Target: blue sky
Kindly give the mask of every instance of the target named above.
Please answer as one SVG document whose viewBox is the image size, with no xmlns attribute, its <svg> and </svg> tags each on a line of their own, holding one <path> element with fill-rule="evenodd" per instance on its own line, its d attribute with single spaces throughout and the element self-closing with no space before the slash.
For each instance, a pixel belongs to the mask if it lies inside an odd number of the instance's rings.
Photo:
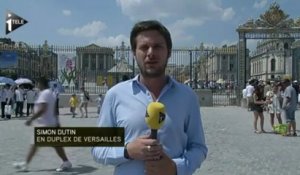
<svg viewBox="0 0 300 175">
<path fill-rule="evenodd" d="M 103 46 L 118 46 L 123 40 L 127 45 L 129 42 L 129 35 L 132 25 L 139 20 L 148 19 L 158 19 L 170 29 L 175 47 L 183 47 L 187 48 L 199 46 L 201 42 L 209 46 L 219 46 L 236 43 L 238 36 L 236 29 L 238 25 L 244 23 L 251 18 L 256 19 L 269 8 L 270 4 L 275 0 L 0 0 L 0 14 L 2 14 L 0 21 L 0 37 L 5 37 L 13 39 L 15 41 L 22 41 L 31 44 L 41 44 L 47 39 L 49 44 L 60 45 L 83 45 L 94 43 Z M 5 18 L 6 10 L 9 10 L 26 19 L 28 23 L 9 34 L 5 36 Z M 300 4 L 300 0 L 278 0 L 276 1 L 285 12 L 295 19 L 300 17 L 299 10 Z M 249 47 L 253 47 L 256 42 L 249 40 Z"/>
</svg>

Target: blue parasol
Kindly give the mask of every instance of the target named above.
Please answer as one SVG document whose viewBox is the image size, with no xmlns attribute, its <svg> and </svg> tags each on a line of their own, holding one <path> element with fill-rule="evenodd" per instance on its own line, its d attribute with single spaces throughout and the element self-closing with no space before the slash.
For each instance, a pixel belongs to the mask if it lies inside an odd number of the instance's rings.
<svg viewBox="0 0 300 175">
<path fill-rule="evenodd" d="M 6 77 L 0 76 L 0 83 L 8 84 L 11 85 L 15 85 L 16 84 L 14 80 L 10 78 Z"/>
</svg>

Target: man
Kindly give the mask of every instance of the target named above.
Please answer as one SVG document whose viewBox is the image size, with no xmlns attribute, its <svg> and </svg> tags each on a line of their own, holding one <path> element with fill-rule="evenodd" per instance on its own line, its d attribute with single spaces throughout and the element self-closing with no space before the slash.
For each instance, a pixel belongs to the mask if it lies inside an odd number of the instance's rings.
<svg viewBox="0 0 300 175">
<path fill-rule="evenodd" d="M 265 98 L 268 91 L 272 91 L 272 88 L 270 80 L 268 80 L 265 82 L 264 89 L 264 96 Z"/>
<path fill-rule="evenodd" d="M 254 85 L 255 81 L 254 79 L 251 79 L 246 87 L 245 94 L 246 92 L 247 101 L 248 111 L 249 111 L 253 110 L 251 109 L 254 101 L 253 100 Z"/>
<path fill-rule="evenodd" d="M 35 122 L 35 126 L 44 127 L 59 127 L 60 125 L 58 117 L 56 114 L 55 104 L 56 100 L 55 96 L 53 94 L 49 88 L 48 81 L 46 78 L 42 77 L 38 80 L 38 87 L 40 91 L 39 95 L 35 103 L 33 116 L 26 121 L 24 125 L 30 126 L 34 120 Z M 38 148 L 38 147 L 33 144 L 35 143 L 32 143 L 25 162 L 18 162 L 14 164 L 15 168 L 19 169 L 22 171 L 27 171 L 28 169 L 28 165 L 31 161 L 35 154 Z M 58 155 L 62 160 L 63 162 L 61 166 L 60 167 L 55 170 L 57 171 L 64 171 L 70 169 L 72 166 L 67 157 L 63 148 L 64 147 L 54 147 L 55 150 Z"/>
<path fill-rule="evenodd" d="M 53 93 L 56 98 L 55 109 L 56 107 L 56 114 L 59 115 L 59 90 L 57 86 L 57 84 L 54 84 L 52 89 Z"/>
<path fill-rule="evenodd" d="M 150 175 L 192 175 L 205 159 L 207 154 L 207 150 L 199 108 L 199 103 L 197 97 L 191 88 L 177 82 L 169 76 L 165 75 L 165 71 L 169 57 L 171 56 L 172 44 L 170 33 L 162 24 L 157 21 L 150 20 L 136 23 L 131 32 L 130 40 L 132 51 L 140 70 L 140 74 L 130 80 L 117 84 L 108 91 L 104 99 L 99 118 L 99 127 L 125 127 L 125 147 L 96 147 L 92 148 L 92 154 L 95 161 L 103 164 L 115 166 L 114 175 L 139 175 L 143 174 Z M 151 139 L 149 135 L 150 131 L 145 122 L 145 116 L 147 105 L 154 100 L 163 103 L 166 108 L 166 118 L 163 126 L 158 132 L 158 139 Z"/>
<path fill-rule="evenodd" d="M 88 118 L 88 102 L 90 99 L 90 97 L 88 91 L 85 90 L 84 87 L 79 88 L 81 89 L 80 98 L 80 102 L 79 109 L 81 113 L 81 117 L 82 119 L 85 115 L 86 118 Z M 84 109 L 84 114 L 82 109 L 82 108 Z"/>
<path fill-rule="evenodd" d="M 296 112 L 297 106 L 297 101 L 298 96 L 297 96 L 295 88 L 292 85 L 290 79 L 286 78 L 287 79 L 284 79 L 282 83 L 284 91 L 283 103 L 282 107 L 288 126 L 287 136 L 294 135 L 292 136 L 297 136 L 296 129 L 295 110 Z M 291 130 L 293 130 L 293 134 L 291 134 Z"/>
<path fill-rule="evenodd" d="M 15 115 L 17 118 L 19 113 L 19 117 L 23 117 L 23 113 L 24 99 L 24 89 L 22 85 L 18 86 L 20 87 L 16 87 L 16 89 L 14 93 L 15 93 L 16 107 L 16 111 Z"/>
<path fill-rule="evenodd" d="M 6 85 L 2 87 L 0 91 L 0 95 L 1 109 L 1 118 L 4 118 L 5 116 L 5 107 L 7 100 L 7 96 L 8 86 Z"/>
<path fill-rule="evenodd" d="M 6 84 L 0 92 L 1 94 L 1 118 L 6 119 L 4 118 L 9 119 L 11 119 L 11 115 L 12 109 L 11 107 L 13 103 L 13 93 L 11 88 L 10 85 Z M 8 114 L 6 113 L 5 108 L 6 105 L 10 105 L 10 113 Z"/>
<path fill-rule="evenodd" d="M 34 91 L 32 86 L 31 85 L 29 89 L 26 93 L 26 97 L 27 109 L 26 115 L 27 113 L 27 118 L 32 112 L 33 114 L 33 111 L 34 103 L 36 99 L 36 95 L 37 95 L 35 91 Z"/>
</svg>

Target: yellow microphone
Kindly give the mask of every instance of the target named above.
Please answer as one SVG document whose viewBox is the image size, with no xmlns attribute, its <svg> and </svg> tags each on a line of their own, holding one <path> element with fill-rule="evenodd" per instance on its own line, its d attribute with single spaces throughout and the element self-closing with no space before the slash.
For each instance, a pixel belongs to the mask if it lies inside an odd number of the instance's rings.
<svg viewBox="0 0 300 175">
<path fill-rule="evenodd" d="M 147 107 L 145 120 L 148 126 L 151 130 L 151 135 L 149 136 L 153 139 L 157 139 L 157 130 L 161 128 L 164 122 L 165 118 L 165 108 L 164 104 L 163 104 L 159 102 L 151 102 Z"/>
</svg>

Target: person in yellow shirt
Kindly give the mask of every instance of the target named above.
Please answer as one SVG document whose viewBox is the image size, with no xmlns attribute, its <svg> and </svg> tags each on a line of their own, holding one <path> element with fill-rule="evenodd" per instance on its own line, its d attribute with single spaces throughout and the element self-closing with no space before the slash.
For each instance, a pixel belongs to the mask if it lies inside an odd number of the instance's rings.
<svg viewBox="0 0 300 175">
<path fill-rule="evenodd" d="M 72 112 L 72 116 L 74 119 L 75 115 L 76 108 L 78 104 L 78 99 L 75 93 L 73 94 L 72 95 L 69 101 L 70 108 L 71 114 Z"/>
</svg>

